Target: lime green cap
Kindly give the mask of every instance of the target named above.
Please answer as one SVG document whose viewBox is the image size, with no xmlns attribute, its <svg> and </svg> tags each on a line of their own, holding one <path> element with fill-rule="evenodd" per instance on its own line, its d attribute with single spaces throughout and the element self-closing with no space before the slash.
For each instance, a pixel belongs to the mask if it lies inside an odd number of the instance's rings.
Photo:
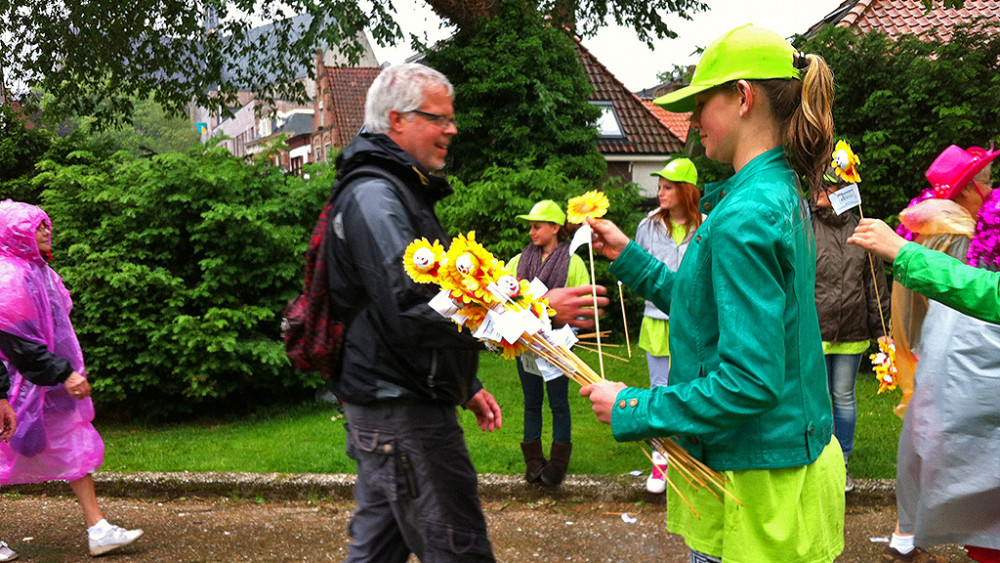
<svg viewBox="0 0 1000 563">
<path fill-rule="evenodd" d="M 518 215 L 517 218 L 529 221 L 538 221 L 555 223 L 561 226 L 565 224 L 566 217 L 565 213 L 556 202 L 549 200 L 542 200 L 535 204 L 527 215 Z"/>
<path fill-rule="evenodd" d="M 795 49 L 789 42 L 775 32 L 748 24 L 732 30 L 718 38 L 706 48 L 696 68 L 690 85 L 655 99 L 653 103 L 671 112 L 689 112 L 695 109 L 694 96 L 711 88 L 740 79 L 798 79 L 801 75 L 794 65 Z"/>
<path fill-rule="evenodd" d="M 698 173 L 694 164 L 689 158 L 678 158 L 668 162 L 661 171 L 651 172 L 651 176 L 660 176 L 670 181 L 690 183 L 694 185 L 697 184 Z"/>
</svg>

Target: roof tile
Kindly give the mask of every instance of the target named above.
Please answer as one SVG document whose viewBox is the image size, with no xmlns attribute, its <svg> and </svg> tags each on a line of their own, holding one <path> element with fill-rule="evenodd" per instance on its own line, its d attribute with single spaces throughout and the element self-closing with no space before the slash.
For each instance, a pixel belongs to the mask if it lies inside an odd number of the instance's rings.
<svg viewBox="0 0 1000 563">
<path fill-rule="evenodd" d="M 630 91 L 599 61 L 584 47 L 579 39 L 574 37 L 575 47 L 594 90 L 588 99 L 594 101 L 611 101 L 625 134 L 625 139 L 599 139 L 598 146 L 602 154 L 667 154 L 679 152 L 683 149 L 683 141 L 644 104 L 635 94 Z"/>
<path fill-rule="evenodd" d="M 933 8 L 926 14 L 921 0 L 846 0 L 832 14 L 844 9 L 849 5 L 854 4 L 835 24 L 842 27 L 855 27 L 864 32 L 879 30 L 884 32 L 893 40 L 905 35 L 915 35 L 938 32 L 942 41 L 950 41 L 954 26 L 982 16 L 994 21 L 980 27 L 982 28 L 1000 29 L 1000 0 L 965 0 L 963 8 L 942 8 L 940 2 L 936 2 Z"/>
</svg>

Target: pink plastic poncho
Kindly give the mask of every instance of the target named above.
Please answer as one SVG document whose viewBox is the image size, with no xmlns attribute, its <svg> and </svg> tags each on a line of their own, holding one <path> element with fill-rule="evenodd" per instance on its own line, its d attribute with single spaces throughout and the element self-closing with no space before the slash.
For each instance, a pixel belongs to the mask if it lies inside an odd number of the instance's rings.
<svg viewBox="0 0 1000 563">
<path fill-rule="evenodd" d="M 91 423 L 94 413 L 91 399 L 74 400 L 62 384 L 51 386 L 35 385 L 22 376 L 10 360 L 0 352 L 11 378 L 11 388 L 7 396 L 17 415 L 17 431 L 9 443 L 0 443 L 0 484 L 31 483 L 58 479 L 74 481 L 96 470 L 103 461 L 104 443 Z M 69 361 L 77 373 L 85 375 L 82 353 L 69 317 L 72 301 L 59 275 L 50 268 L 40 254 L 35 236 L 38 226 L 49 218 L 42 210 L 34 206 L 7 200 L 0 202 L 0 330 L 29 341 L 45 344 L 50 352 Z"/>
</svg>

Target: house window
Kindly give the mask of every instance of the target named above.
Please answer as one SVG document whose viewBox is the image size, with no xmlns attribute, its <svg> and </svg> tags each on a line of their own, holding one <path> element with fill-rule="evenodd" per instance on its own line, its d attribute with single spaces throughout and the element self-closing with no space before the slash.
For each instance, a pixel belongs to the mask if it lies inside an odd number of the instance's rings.
<svg viewBox="0 0 1000 563">
<path fill-rule="evenodd" d="M 590 103 L 601 109 L 601 114 L 597 122 L 597 129 L 602 138 L 622 138 L 625 136 L 619 120 L 612 102 L 608 101 L 591 101 Z"/>
<path fill-rule="evenodd" d="M 331 143 L 326 143 L 324 146 L 324 161 L 325 161 L 330 158 Z"/>
</svg>

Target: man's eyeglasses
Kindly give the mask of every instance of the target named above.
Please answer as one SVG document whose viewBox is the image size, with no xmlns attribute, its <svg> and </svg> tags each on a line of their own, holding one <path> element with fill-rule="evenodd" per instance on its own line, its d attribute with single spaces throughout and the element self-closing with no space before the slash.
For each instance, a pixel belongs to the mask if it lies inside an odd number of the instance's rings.
<svg viewBox="0 0 1000 563">
<path fill-rule="evenodd" d="M 446 129 L 450 126 L 456 125 L 455 117 L 449 117 L 420 110 L 411 110 L 407 113 L 414 113 L 420 115 L 429 119 L 441 128 Z"/>
</svg>

